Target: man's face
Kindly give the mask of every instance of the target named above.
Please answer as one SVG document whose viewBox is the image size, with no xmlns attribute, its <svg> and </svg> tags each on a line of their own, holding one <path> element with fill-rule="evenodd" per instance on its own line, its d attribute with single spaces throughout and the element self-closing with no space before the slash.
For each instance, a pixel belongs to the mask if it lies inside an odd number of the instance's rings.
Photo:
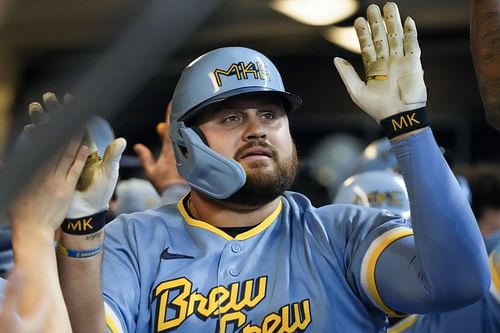
<svg viewBox="0 0 500 333">
<path fill-rule="evenodd" d="M 298 162 L 295 146 L 290 134 L 288 119 L 282 103 L 278 98 L 271 96 L 248 95 L 228 100 L 223 103 L 215 110 L 201 117 L 199 126 L 205 136 L 209 146 L 214 150 L 229 159 L 233 159 L 240 163 L 246 172 L 247 180 L 243 188 L 225 201 L 241 205 L 252 206 L 263 204 L 275 198 L 291 186 L 295 177 Z"/>
</svg>

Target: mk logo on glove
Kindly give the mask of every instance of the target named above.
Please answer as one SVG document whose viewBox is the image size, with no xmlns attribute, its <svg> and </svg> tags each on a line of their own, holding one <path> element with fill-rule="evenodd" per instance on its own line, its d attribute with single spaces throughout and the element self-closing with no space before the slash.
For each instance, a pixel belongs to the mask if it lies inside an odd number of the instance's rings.
<svg viewBox="0 0 500 333">
<path fill-rule="evenodd" d="M 105 223 L 105 211 L 89 216 L 79 218 L 75 219 L 65 219 L 61 226 L 61 230 L 66 233 L 76 235 L 85 235 L 94 233 L 100 230 L 104 227 Z"/>
<path fill-rule="evenodd" d="M 391 118 L 391 123 L 394 131 L 396 131 L 399 129 L 401 129 L 409 127 L 413 127 L 420 124 L 421 122 L 416 119 L 415 118 L 416 114 L 417 113 L 413 112 L 412 113 L 403 115 L 401 115 L 399 121 L 393 118 Z"/>
<path fill-rule="evenodd" d="M 394 137 L 429 125 L 429 121 L 424 108 L 419 109 L 413 110 L 399 113 L 389 117 L 382 119 L 380 123 L 385 132 L 389 139 Z"/>
</svg>

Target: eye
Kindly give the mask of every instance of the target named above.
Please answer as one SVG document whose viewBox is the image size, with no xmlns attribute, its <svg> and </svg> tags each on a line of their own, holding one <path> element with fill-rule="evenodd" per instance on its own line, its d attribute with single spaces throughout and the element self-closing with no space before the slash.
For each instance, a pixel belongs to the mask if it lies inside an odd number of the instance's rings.
<svg viewBox="0 0 500 333">
<path fill-rule="evenodd" d="M 275 113 L 270 111 L 266 112 L 263 112 L 261 115 L 262 118 L 266 120 L 272 120 L 276 118 Z"/>
<path fill-rule="evenodd" d="M 226 115 L 223 117 L 222 118 L 222 123 L 232 123 L 237 122 L 241 120 L 241 118 L 240 116 L 233 114 L 229 114 L 231 115 Z"/>
</svg>

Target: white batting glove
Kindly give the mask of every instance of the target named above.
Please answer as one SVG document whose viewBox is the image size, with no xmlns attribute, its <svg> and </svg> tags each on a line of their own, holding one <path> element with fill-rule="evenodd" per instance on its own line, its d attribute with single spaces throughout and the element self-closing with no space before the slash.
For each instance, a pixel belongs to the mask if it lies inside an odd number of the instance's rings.
<svg viewBox="0 0 500 333">
<path fill-rule="evenodd" d="M 92 215 L 107 210 L 109 206 L 109 202 L 116 186 L 119 172 L 119 162 L 122 154 L 126 146 L 126 140 L 123 138 L 117 138 L 107 148 L 105 152 L 102 161 L 95 151 L 88 159 L 77 186 L 77 190 L 74 195 L 70 206 L 67 212 L 66 218 L 71 219 L 75 219 Z"/>
<path fill-rule="evenodd" d="M 366 82 L 360 79 L 355 70 L 349 62 L 341 58 L 335 58 L 334 63 L 354 103 L 362 109 L 378 122 L 383 119 L 402 112 L 421 108 L 426 106 L 427 95 L 420 58 L 421 53 L 418 43 L 415 23 L 409 16 L 405 21 L 403 30 L 397 5 L 389 1 L 383 8 L 384 15 L 383 19 L 378 5 L 370 5 L 367 10 L 367 19 L 360 17 L 356 19 L 354 25 L 359 40 L 365 73 Z"/>
</svg>

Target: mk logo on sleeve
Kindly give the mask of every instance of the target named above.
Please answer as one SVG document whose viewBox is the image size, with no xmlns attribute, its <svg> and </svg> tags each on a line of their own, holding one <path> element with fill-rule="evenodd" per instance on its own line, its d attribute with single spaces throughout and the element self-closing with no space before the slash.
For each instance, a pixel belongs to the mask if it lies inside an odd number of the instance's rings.
<svg viewBox="0 0 500 333">
<path fill-rule="evenodd" d="M 265 64 L 260 62 L 250 62 L 246 64 L 242 62 L 232 64 L 226 69 L 222 69 L 216 68 L 213 73 L 216 82 L 219 88 L 223 85 L 223 76 L 229 77 L 232 76 L 236 76 L 237 80 L 245 80 L 250 78 L 270 81 L 270 75 L 266 68 Z"/>
<path fill-rule="evenodd" d="M 219 286 L 212 288 L 206 296 L 198 292 L 187 278 L 180 278 L 163 282 L 155 288 L 153 297 L 157 299 L 156 332 L 168 332 L 176 329 L 187 319 L 194 314 L 198 318 L 205 320 L 210 317 L 219 320 L 215 332 L 222 333 L 233 332 L 235 327 L 241 333 L 268 333 L 277 332 L 290 333 L 304 331 L 311 322 L 310 304 L 309 299 L 304 299 L 300 302 L 283 305 L 278 311 L 271 312 L 264 317 L 260 325 L 254 325 L 252 320 L 248 320 L 247 313 L 259 305 L 266 297 L 267 285 L 267 276 L 262 276 L 258 278 L 230 284 L 229 287 Z"/>
</svg>

